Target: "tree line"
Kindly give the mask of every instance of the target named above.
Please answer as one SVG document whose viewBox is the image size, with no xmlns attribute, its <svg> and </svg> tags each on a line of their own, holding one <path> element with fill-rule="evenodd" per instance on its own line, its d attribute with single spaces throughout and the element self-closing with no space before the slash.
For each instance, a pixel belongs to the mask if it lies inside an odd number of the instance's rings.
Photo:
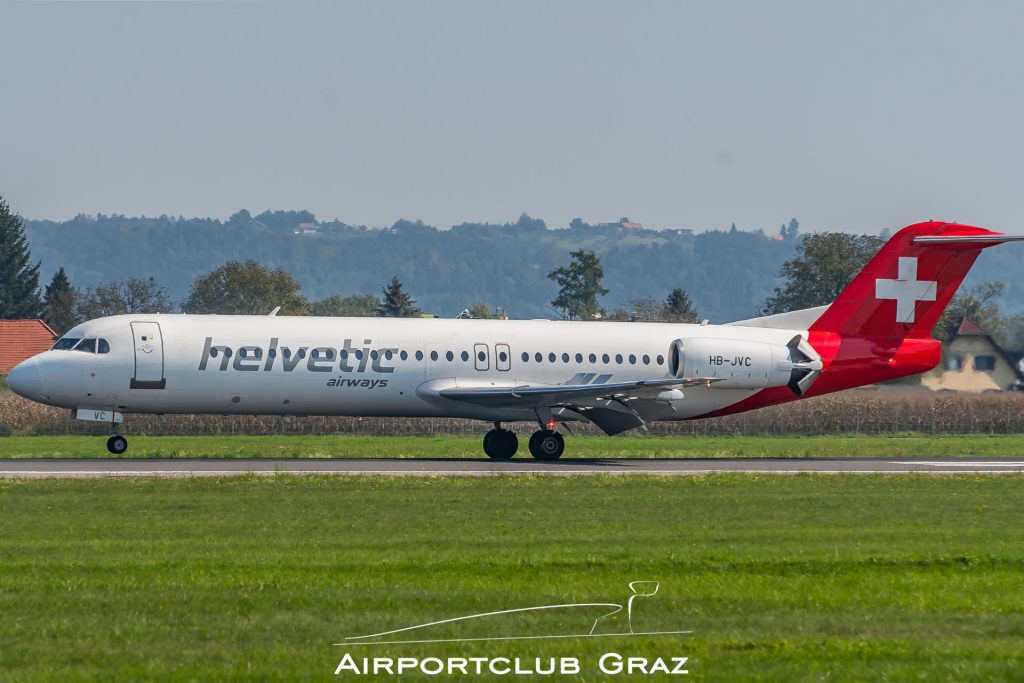
<svg viewBox="0 0 1024 683">
<path fill-rule="evenodd" d="M 278 307 L 286 315 L 417 317 L 423 313 L 397 274 L 379 288 L 379 293 L 330 294 L 318 299 L 308 299 L 294 275 L 280 267 L 270 268 L 253 259 L 231 260 L 195 277 L 180 306 L 175 304 L 168 288 L 153 277 L 127 277 L 84 287 L 73 287 L 65 268 L 59 267 L 41 293 L 39 288 L 40 264 L 33 262 L 22 219 L 0 197 L 0 318 L 41 317 L 60 333 L 84 320 L 123 313 L 174 312 L 236 314 L 265 314 Z M 792 254 L 776 273 L 781 282 L 761 303 L 757 313 L 766 315 L 831 303 L 883 244 L 884 237 L 831 232 L 798 235 L 799 223 L 794 219 L 780 228 L 781 242 L 792 241 Z M 671 287 L 663 297 L 634 296 L 608 310 L 601 300 L 611 292 L 606 283 L 604 260 L 592 249 L 570 250 L 568 263 L 548 269 L 546 279 L 558 286 L 557 296 L 549 302 L 549 311 L 566 320 L 698 322 L 697 305 L 685 287 Z M 993 334 L 1006 348 L 1024 349 L 1024 316 L 1003 314 L 997 302 L 1007 286 L 999 281 L 986 281 L 962 288 L 936 326 L 935 338 L 948 339 L 964 316 L 969 316 Z M 297 219 L 314 226 L 316 218 L 306 212 L 266 212 L 255 217 L 239 211 L 229 221 L 286 233 Z M 464 310 L 462 317 L 492 317 L 492 308 L 479 299 Z M 398 231 L 410 235 L 432 230 L 420 224 L 410 224 Z M 518 227 L 529 230 L 538 227 L 523 216 Z M 598 229 L 574 220 L 574 229 Z M 727 289 L 734 280 L 719 280 L 718 285 Z M 737 233 L 735 225 L 723 235 Z"/>
</svg>

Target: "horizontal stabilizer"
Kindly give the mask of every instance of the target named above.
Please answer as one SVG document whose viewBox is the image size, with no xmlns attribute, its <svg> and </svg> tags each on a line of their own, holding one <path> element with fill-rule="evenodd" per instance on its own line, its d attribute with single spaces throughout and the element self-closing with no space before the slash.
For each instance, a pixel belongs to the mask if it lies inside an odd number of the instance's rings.
<svg viewBox="0 0 1024 683">
<path fill-rule="evenodd" d="M 957 245 L 966 245 L 984 247 L 1014 241 L 1020 241 L 1024 240 L 1024 236 L 1014 236 L 1002 234 L 992 234 L 990 235 L 927 235 L 915 237 L 913 241 L 916 244 L 927 244 L 940 245 L 944 244 Z"/>
</svg>

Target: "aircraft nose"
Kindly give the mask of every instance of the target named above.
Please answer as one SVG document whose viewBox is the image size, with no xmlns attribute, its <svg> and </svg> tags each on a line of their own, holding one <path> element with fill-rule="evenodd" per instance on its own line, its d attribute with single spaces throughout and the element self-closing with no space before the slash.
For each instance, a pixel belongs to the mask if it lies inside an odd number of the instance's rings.
<svg viewBox="0 0 1024 683">
<path fill-rule="evenodd" d="M 8 387 L 22 397 L 37 401 L 42 393 L 42 386 L 40 374 L 35 359 L 29 358 L 16 366 L 8 373 L 7 380 Z"/>
</svg>

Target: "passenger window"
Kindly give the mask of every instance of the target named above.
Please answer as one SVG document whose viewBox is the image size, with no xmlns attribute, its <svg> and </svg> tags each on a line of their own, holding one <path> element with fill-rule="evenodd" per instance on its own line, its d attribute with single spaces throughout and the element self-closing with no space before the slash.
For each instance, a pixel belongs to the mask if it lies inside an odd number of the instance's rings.
<svg viewBox="0 0 1024 683">
<path fill-rule="evenodd" d="M 453 361 L 454 357 L 454 355 L 452 351 L 447 351 L 445 356 L 446 358 L 449 362 Z"/>
<path fill-rule="evenodd" d="M 83 340 L 73 349 L 76 350 L 91 353 L 96 353 L 96 340 L 92 338 L 88 338 Z"/>
<path fill-rule="evenodd" d="M 664 358 L 662 355 L 658 355 L 656 359 L 657 365 L 659 365 L 659 366 L 664 364 Z"/>
<path fill-rule="evenodd" d="M 592 363 L 596 363 L 597 361 L 597 357 L 595 354 L 591 353 L 590 355 L 589 353 L 589 362 Z"/>
<path fill-rule="evenodd" d="M 616 363 L 618 364 L 622 364 L 623 360 L 623 358 L 621 354 L 616 354 L 615 359 Z"/>
<path fill-rule="evenodd" d="M 636 357 L 634 354 L 630 354 L 629 357 L 629 362 L 632 366 L 636 364 Z"/>
<path fill-rule="evenodd" d="M 542 354 L 540 352 L 536 352 L 538 353 L 535 353 L 535 361 L 539 363 L 540 362 L 542 362 L 543 358 Z"/>
<path fill-rule="evenodd" d="M 109 344 L 106 339 L 99 338 L 98 343 L 98 353 L 103 354 L 109 353 L 110 349 Z"/>
<path fill-rule="evenodd" d="M 602 362 L 607 365 L 610 361 L 609 355 L 607 354 L 603 354 L 602 357 Z"/>
<path fill-rule="evenodd" d="M 421 361 L 423 360 L 423 352 L 419 350 L 417 350 L 415 354 L 415 356 L 416 360 Z"/>
<path fill-rule="evenodd" d="M 438 355 L 437 351 L 431 351 L 430 354 L 430 358 L 433 362 L 438 360 Z"/>
<path fill-rule="evenodd" d="M 643 365 L 649 365 L 651 360 L 649 355 L 644 354 L 642 361 L 643 360 Z"/>
<path fill-rule="evenodd" d="M 527 352 L 523 352 L 521 356 L 523 363 L 528 362 L 529 358 L 529 354 Z"/>
<path fill-rule="evenodd" d="M 463 362 L 465 362 L 469 360 L 469 356 L 468 352 L 464 351 L 462 351 L 460 355 L 461 358 Z"/>
<path fill-rule="evenodd" d="M 577 353 L 576 355 L 575 353 L 575 360 L 578 364 L 583 362 L 583 356 L 581 353 Z"/>
</svg>

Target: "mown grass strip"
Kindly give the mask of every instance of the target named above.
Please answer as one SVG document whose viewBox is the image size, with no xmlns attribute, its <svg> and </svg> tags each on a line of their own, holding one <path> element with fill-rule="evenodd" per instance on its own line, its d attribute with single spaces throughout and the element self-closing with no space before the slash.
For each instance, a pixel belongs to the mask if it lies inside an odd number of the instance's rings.
<svg viewBox="0 0 1024 683">
<path fill-rule="evenodd" d="M 685 437 L 628 435 L 613 438 L 589 436 L 567 437 L 566 458 L 604 458 L 843 457 L 881 457 L 896 458 L 937 457 L 1024 456 L 1024 434 L 1009 435 L 875 436 L 738 437 Z M 481 436 L 363 436 L 359 435 L 309 436 L 288 435 L 266 436 L 220 436 L 131 436 L 129 450 L 123 457 L 140 458 L 188 458 L 205 457 L 228 458 L 374 458 L 378 457 L 411 458 L 423 457 L 482 458 Z M 89 436 L 33 436 L 29 437 L 0 437 L 0 458 L 71 458 L 110 457 L 105 447 L 105 438 Z M 519 457 L 529 458 L 525 432 L 521 436 Z"/>
<path fill-rule="evenodd" d="M 376 646 L 375 656 L 579 657 L 585 669 L 581 680 L 610 680 L 596 670 L 596 660 L 607 650 L 630 656 L 689 656 L 691 676 L 700 680 L 1010 680 L 1024 671 L 1024 507 L 1024 477 L 814 476 L 772 477 L 718 475 L 687 478 L 538 478 L 235 477 L 221 479 L 0 481 L 0 671 L 6 680 L 130 679 L 229 680 L 313 679 L 329 676 L 345 651 L 361 656 L 369 651 L 333 646 L 343 638 L 461 615 L 522 606 L 629 599 L 628 581 L 659 580 L 660 592 L 633 605 L 636 631 L 693 629 L 691 637 Z M 570 632 L 586 627 L 560 616 L 537 616 L 435 631 L 432 638 Z M 607 628 L 629 630 L 620 618 Z"/>
</svg>

